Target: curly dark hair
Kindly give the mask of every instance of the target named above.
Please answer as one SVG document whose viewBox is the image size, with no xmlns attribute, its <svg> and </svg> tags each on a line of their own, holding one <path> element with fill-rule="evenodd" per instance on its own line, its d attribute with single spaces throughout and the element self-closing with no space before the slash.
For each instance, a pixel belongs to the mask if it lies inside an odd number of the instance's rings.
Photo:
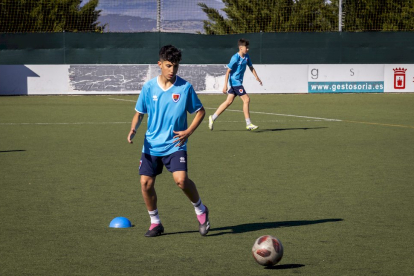
<svg viewBox="0 0 414 276">
<path fill-rule="evenodd" d="M 161 48 L 159 52 L 159 56 L 160 60 L 167 61 L 172 62 L 170 63 L 178 64 L 181 60 L 181 51 L 172 45 L 166 45 Z"/>
</svg>

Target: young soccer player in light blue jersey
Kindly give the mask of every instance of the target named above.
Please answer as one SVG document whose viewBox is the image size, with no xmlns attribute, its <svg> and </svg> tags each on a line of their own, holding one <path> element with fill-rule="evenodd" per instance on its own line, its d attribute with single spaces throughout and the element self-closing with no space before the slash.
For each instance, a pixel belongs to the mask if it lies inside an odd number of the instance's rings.
<svg viewBox="0 0 414 276">
<path fill-rule="evenodd" d="M 171 172 L 174 180 L 193 204 L 199 224 L 199 231 L 202 236 L 206 235 L 210 229 L 209 210 L 202 202 L 194 182 L 188 178 L 187 169 L 187 140 L 200 124 L 205 116 L 205 111 L 198 97 L 191 84 L 177 75 L 179 64 L 181 60 L 181 51 L 171 45 L 160 48 L 158 65 L 161 70 L 161 74 L 145 83 L 140 94 L 135 108 L 136 112 L 132 120 L 131 129 L 126 140 L 131 143 L 134 136 L 143 119 L 144 114 L 148 114 L 147 129 L 145 136 L 139 170 L 140 174 L 141 190 L 151 221 L 151 225 L 145 235 L 147 237 L 153 237 L 161 235 L 164 231 L 158 212 L 157 201 L 157 195 L 154 187 L 157 174 L 161 174 L 164 166 Z M 196 114 L 189 127 L 187 124 L 187 112 Z"/>
<path fill-rule="evenodd" d="M 213 115 L 209 116 L 209 129 L 213 131 L 213 126 L 214 122 L 220 114 L 226 110 L 233 102 L 236 96 L 240 96 L 243 102 L 243 112 L 245 117 L 247 130 L 254 130 L 259 127 L 251 123 L 250 116 L 249 107 L 250 99 L 246 91 L 243 86 L 243 80 L 245 72 L 247 65 L 261 86 L 262 83 L 255 70 L 248 54 L 249 48 L 249 41 L 245 39 L 239 39 L 238 44 L 239 49 L 238 53 L 234 54 L 231 59 L 229 64 L 227 66 L 228 68 L 226 73 L 224 86 L 223 91 L 224 94 L 228 94 L 227 99 L 221 104 Z M 228 90 L 228 84 L 231 87 Z"/>
</svg>

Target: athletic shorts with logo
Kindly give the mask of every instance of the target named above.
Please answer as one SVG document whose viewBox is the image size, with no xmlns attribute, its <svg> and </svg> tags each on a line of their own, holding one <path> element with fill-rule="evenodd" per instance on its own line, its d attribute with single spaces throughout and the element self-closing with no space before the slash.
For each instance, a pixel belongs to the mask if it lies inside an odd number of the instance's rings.
<svg viewBox="0 0 414 276">
<path fill-rule="evenodd" d="M 167 156 L 153 156 L 149 154 L 143 153 L 142 154 L 140 162 L 139 173 L 141 175 L 151 176 L 156 176 L 162 173 L 164 165 L 168 171 L 172 173 L 176 171 L 187 171 L 187 151 L 177 151 Z"/>
<path fill-rule="evenodd" d="M 242 85 L 240 86 L 231 86 L 231 87 L 228 91 L 227 93 L 230 94 L 235 94 L 237 96 L 242 96 L 246 94 L 247 94 L 247 93 Z"/>
</svg>

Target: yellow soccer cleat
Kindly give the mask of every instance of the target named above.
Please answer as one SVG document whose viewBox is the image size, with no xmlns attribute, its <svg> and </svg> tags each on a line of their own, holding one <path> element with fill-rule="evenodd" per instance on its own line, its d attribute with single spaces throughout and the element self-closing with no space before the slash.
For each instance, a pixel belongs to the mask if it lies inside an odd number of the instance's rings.
<svg viewBox="0 0 414 276">
<path fill-rule="evenodd" d="M 255 125 L 251 124 L 250 124 L 246 126 L 246 129 L 251 131 L 254 130 L 258 129 L 259 127 Z"/>
<path fill-rule="evenodd" d="M 213 130 L 213 127 L 214 121 L 211 115 L 209 117 L 209 121 L 208 126 L 210 130 Z"/>
</svg>

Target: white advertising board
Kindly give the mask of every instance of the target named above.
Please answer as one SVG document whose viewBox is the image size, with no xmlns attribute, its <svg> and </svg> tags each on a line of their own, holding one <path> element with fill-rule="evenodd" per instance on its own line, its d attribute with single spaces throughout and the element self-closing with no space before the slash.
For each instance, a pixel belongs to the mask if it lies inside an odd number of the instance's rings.
<svg viewBox="0 0 414 276">
<path fill-rule="evenodd" d="M 261 80 L 263 85 L 261 87 L 249 69 L 245 71 L 243 85 L 248 93 L 307 93 L 308 82 L 307 77 L 308 65 L 253 65 L 257 74 Z M 222 88 L 225 82 L 221 86 Z"/>
<path fill-rule="evenodd" d="M 372 92 L 379 93 L 384 92 L 384 65 L 380 64 L 333 64 L 310 64 L 308 68 L 308 93 L 363 93 Z"/>
</svg>

